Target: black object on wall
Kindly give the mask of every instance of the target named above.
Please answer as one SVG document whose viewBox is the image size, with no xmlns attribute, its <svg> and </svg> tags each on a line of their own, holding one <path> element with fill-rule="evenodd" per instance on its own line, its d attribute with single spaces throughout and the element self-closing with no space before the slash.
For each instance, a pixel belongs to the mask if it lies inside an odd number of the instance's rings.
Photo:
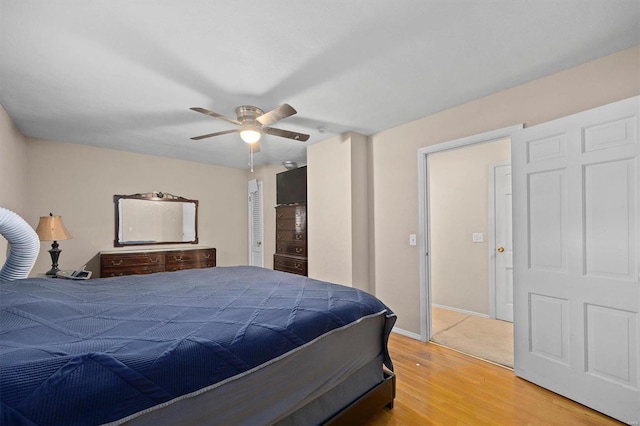
<svg viewBox="0 0 640 426">
<path fill-rule="evenodd" d="M 279 173 L 276 175 L 277 187 L 276 201 L 278 205 L 282 205 L 300 203 L 305 203 L 307 200 L 307 169 L 306 166 L 294 169 Z"/>
</svg>

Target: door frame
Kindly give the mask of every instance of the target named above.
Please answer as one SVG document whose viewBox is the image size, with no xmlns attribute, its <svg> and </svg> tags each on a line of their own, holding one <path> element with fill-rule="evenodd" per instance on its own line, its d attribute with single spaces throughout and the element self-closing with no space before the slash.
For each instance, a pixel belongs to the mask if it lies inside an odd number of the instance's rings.
<svg viewBox="0 0 640 426">
<path fill-rule="evenodd" d="M 488 232 L 489 240 L 488 244 L 489 258 L 489 295 L 490 299 L 489 304 L 489 317 L 492 319 L 497 319 L 496 294 L 496 272 L 495 268 L 496 258 L 496 231 L 495 222 L 496 218 L 495 203 L 495 172 L 497 167 L 505 166 L 507 165 L 511 166 L 511 160 L 503 161 L 489 164 L 489 208 L 488 217 L 489 221 Z"/>
<path fill-rule="evenodd" d="M 520 124 L 503 128 L 425 147 L 418 150 L 418 176 L 419 228 L 420 304 L 420 341 L 429 341 L 432 335 L 431 306 L 431 292 L 430 259 L 428 255 L 430 248 L 429 211 L 429 196 L 428 167 L 427 163 L 428 155 L 438 152 L 501 139 L 510 138 L 524 128 L 524 124 Z"/>
</svg>

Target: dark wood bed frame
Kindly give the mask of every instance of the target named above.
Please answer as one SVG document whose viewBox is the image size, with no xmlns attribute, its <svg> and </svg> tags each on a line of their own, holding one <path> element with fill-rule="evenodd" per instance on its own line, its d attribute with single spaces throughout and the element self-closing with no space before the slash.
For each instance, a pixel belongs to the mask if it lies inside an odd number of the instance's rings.
<svg viewBox="0 0 640 426">
<path fill-rule="evenodd" d="M 395 380 L 395 374 L 388 371 L 384 371 L 384 381 L 373 388 L 339 412 L 324 424 L 328 426 L 333 426 L 362 424 L 362 422 L 384 407 L 393 408 L 393 403 L 395 396 L 396 385 Z"/>
</svg>

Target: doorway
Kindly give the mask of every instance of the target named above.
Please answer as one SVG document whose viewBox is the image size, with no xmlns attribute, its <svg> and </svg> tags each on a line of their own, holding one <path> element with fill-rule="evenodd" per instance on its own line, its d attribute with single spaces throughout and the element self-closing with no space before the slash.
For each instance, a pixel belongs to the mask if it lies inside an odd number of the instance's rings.
<svg viewBox="0 0 640 426">
<path fill-rule="evenodd" d="M 510 159 L 510 137 L 523 126 L 507 128 L 422 149 L 419 153 L 421 180 L 420 203 L 421 251 L 423 261 L 421 262 L 422 306 L 423 323 L 421 337 L 423 341 L 432 340 L 437 333 L 436 340 L 446 341 L 452 347 L 447 335 L 457 334 L 466 341 L 462 347 L 467 349 L 474 339 L 479 340 L 478 347 L 494 350 L 507 339 L 509 365 L 513 366 L 513 333 L 512 324 L 504 321 L 496 321 L 496 296 L 498 292 L 491 287 L 490 281 L 496 278 L 490 262 L 495 260 L 496 238 L 495 234 L 499 227 L 489 226 L 495 218 L 491 216 L 489 205 L 492 201 L 489 195 L 493 170 L 497 163 L 508 163 Z M 507 327 L 507 331 L 501 330 L 496 331 L 492 323 Z M 482 353 L 470 353 L 485 358 Z M 495 362 L 506 363 L 488 358 Z"/>
<path fill-rule="evenodd" d="M 262 182 L 254 179 L 248 182 L 248 204 L 249 252 L 248 257 L 250 266 L 264 267 L 263 244 L 263 207 Z"/>
<path fill-rule="evenodd" d="M 489 222 L 490 248 L 489 252 L 490 260 L 489 265 L 490 305 L 491 318 L 513 323 L 513 240 L 512 235 L 513 231 L 512 210 L 512 182 L 511 165 L 510 161 L 490 165 L 489 172 L 490 183 L 489 188 L 490 195 L 489 200 Z"/>
</svg>

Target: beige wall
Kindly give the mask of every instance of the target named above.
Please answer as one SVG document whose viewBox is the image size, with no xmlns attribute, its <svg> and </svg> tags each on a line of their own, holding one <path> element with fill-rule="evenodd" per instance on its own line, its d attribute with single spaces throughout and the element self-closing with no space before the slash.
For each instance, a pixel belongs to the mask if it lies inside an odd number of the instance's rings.
<svg viewBox="0 0 640 426">
<path fill-rule="evenodd" d="M 407 245 L 408 234 L 418 232 L 418 189 L 417 152 L 419 148 L 522 123 L 529 126 L 640 94 L 640 47 L 635 47 L 601 59 L 506 90 L 371 136 L 372 161 L 373 169 L 372 180 L 374 199 L 375 294 L 398 314 L 398 328 L 420 334 L 419 247 Z"/>
<path fill-rule="evenodd" d="M 308 146 L 307 153 L 308 216 L 307 220 L 309 264 L 308 268 L 310 277 L 348 285 L 351 285 L 352 276 L 351 247 L 351 154 L 351 137 L 346 133 Z"/>
<path fill-rule="evenodd" d="M 0 104 L 0 206 L 16 213 L 21 216 L 25 216 L 27 169 L 27 155 L 26 140 L 16 127 L 4 108 Z M 0 237 L 0 267 L 3 265 L 6 257 L 7 245 L 6 239 Z"/>
<path fill-rule="evenodd" d="M 62 251 L 59 269 L 74 269 L 90 262 L 88 269 L 98 272 L 96 254 L 103 250 L 114 250 L 114 210 L 113 195 L 160 191 L 199 200 L 199 244 L 216 247 L 218 266 L 247 264 L 247 174 L 245 170 L 229 168 L 61 142 L 33 139 L 27 139 L 27 203 L 25 220 L 35 227 L 40 217 L 52 212 L 61 216 L 73 239 L 59 242 Z M 52 263 L 47 251 L 51 244 L 42 242 L 42 250 L 32 271 L 32 275 L 47 271 Z"/>
<path fill-rule="evenodd" d="M 98 265 L 94 255 L 101 250 L 113 250 L 113 195 L 159 190 L 199 200 L 199 232 L 200 244 L 217 246 L 219 265 L 246 264 L 248 255 L 247 212 L 247 180 L 256 179 L 263 183 L 264 234 L 264 266 L 272 269 L 275 241 L 276 174 L 287 170 L 281 165 L 267 165 L 254 168 L 255 172 L 227 168 L 59 142 L 28 139 L 22 135 L 0 104 L 0 206 L 22 215 L 35 228 L 40 216 L 52 211 L 62 215 L 74 238 L 60 243 L 63 252 L 59 267 L 68 269 L 83 265 L 89 261 L 97 275 Z M 49 243 L 42 243 L 42 250 L 31 275 L 50 269 Z M 93 212 L 93 205 L 99 205 L 99 211 L 95 217 L 82 220 L 77 225 L 72 211 Z M 6 240 L 0 237 L 0 266 L 4 264 L 6 253 Z M 35 194 L 30 194 L 27 210 L 27 180 Z M 187 176 L 186 181 L 174 178 L 181 175 Z M 27 146 L 30 146 L 29 163 L 27 157 Z M 50 178 L 51 174 L 57 174 L 57 179 Z M 73 158 L 76 162 L 69 162 L 67 158 Z"/>
<path fill-rule="evenodd" d="M 247 171 L 238 170 L 57 142 L 29 140 L 25 143 L 2 109 L 0 113 L 0 132 L 2 151 L 0 159 L 0 205 L 7 203 L 35 227 L 39 216 L 51 211 L 62 216 L 74 239 L 62 243 L 61 268 L 79 267 L 99 251 L 113 248 L 113 194 L 160 190 L 200 200 L 200 243 L 218 247 L 220 265 L 247 263 L 247 253 Z M 418 232 L 418 193 L 417 150 L 423 147 L 521 123 L 529 126 L 640 94 L 640 46 L 618 53 L 376 134 L 368 138 L 370 213 L 371 254 L 375 281 L 375 294 L 398 313 L 398 327 L 414 333 L 420 333 L 419 263 L 418 249 L 407 244 L 408 235 Z M 331 281 L 346 282 L 353 276 L 353 266 L 341 260 L 353 258 L 353 244 L 342 240 L 338 233 L 353 227 L 353 214 L 346 215 L 338 206 L 352 206 L 350 191 L 341 189 L 332 194 L 331 187 L 340 188 L 353 180 L 349 166 L 350 149 L 337 138 L 309 146 L 309 206 L 313 215 L 315 203 L 321 203 L 329 209 L 319 217 L 310 216 L 310 263 L 316 271 L 329 271 Z M 44 244 L 34 272 L 49 270 L 50 260 Z M 269 204 L 265 190 L 265 236 L 272 234 Z M 311 170 L 314 159 L 326 169 Z M 322 237 L 322 249 L 311 242 Z M 5 252 L 0 245 L 0 261 Z M 265 250 L 265 263 L 270 255 Z"/>
<path fill-rule="evenodd" d="M 374 286 L 370 279 L 370 260 L 369 253 L 370 241 L 369 212 L 370 208 L 369 199 L 369 160 L 368 137 L 352 132 L 351 137 L 351 209 L 352 269 L 352 286 L 366 291 L 373 292 Z"/>
<path fill-rule="evenodd" d="M 428 156 L 429 182 L 430 238 L 432 303 L 490 316 L 489 247 L 489 207 L 490 165 L 510 160 L 510 139 L 502 140 L 434 153 Z M 472 241 L 472 234 L 478 232 L 484 233 L 484 242 L 476 243 Z"/>
<path fill-rule="evenodd" d="M 309 276 L 315 278 L 355 287 L 368 291 L 372 291 L 369 278 L 368 166 L 368 155 L 367 140 L 365 136 L 353 133 L 346 133 L 309 146 L 307 150 L 308 202 L 308 232 Z"/>
</svg>

